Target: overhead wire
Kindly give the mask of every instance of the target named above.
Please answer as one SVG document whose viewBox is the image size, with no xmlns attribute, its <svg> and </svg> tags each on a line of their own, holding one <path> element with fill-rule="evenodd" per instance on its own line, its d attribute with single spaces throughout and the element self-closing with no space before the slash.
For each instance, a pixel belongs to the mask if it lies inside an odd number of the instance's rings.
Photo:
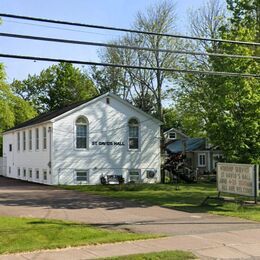
<svg viewBox="0 0 260 260">
<path fill-rule="evenodd" d="M 210 75 L 214 75 L 226 77 L 232 77 L 253 78 L 260 78 L 260 74 L 253 74 L 241 73 L 233 72 L 211 71 L 202 71 L 198 70 L 182 69 L 169 68 L 157 67 L 139 66 L 131 65 L 119 64 L 111 63 L 95 62 L 89 61 L 73 60 L 69 59 L 51 58 L 46 57 L 30 56 L 20 55 L 10 54 L 0 53 L 0 57 L 7 58 L 20 59 L 38 61 L 56 62 L 61 63 L 59 62 L 64 62 L 83 65 L 101 66 L 106 67 L 125 68 L 134 69 L 153 70 L 170 72 L 183 73 L 197 74 Z"/>
<path fill-rule="evenodd" d="M 0 32 L 0 36 L 3 37 L 15 38 L 31 40 L 43 41 L 54 42 L 69 44 L 85 45 L 92 46 L 107 47 L 109 48 L 126 49 L 144 51 L 157 52 L 170 53 L 179 54 L 207 56 L 215 56 L 219 57 L 236 58 L 258 59 L 260 59 L 260 57 L 258 56 L 235 55 L 233 54 L 212 53 L 206 52 L 197 52 L 189 51 L 175 50 L 156 48 L 141 47 L 137 46 L 121 45 L 109 43 L 94 42 L 84 41 L 74 40 L 70 40 L 58 38 L 43 37 L 30 35 L 15 34 L 7 33 Z"/>
<path fill-rule="evenodd" d="M 23 25 L 27 25 L 39 27 L 45 28 L 54 29 L 65 31 L 79 32 L 81 33 L 88 34 L 92 34 L 106 36 L 121 36 L 118 34 L 104 33 L 92 32 L 84 30 L 73 29 L 69 28 L 65 28 L 54 26 L 50 26 L 42 24 L 27 23 L 25 22 L 14 21 L 3 19 L 4 22 L 10 23 L 14 23 Z"/>
<path fill-rule="evenodd" d="M 260 46 L 260 43 L 254 42 L 239 41 L 233 40 L 218 39 L 210 38 L 200 37 L 181 35 L 166 33 L 162 33 L 146 31 L 131 29 L 122 28 L 109 26 L 103 26 L 99 25 L 89 24 L 59 20 L 47 19 L 35 17 L 17 15 L 4 13 L 0 13 L 1 18 L 2 17 L 7 17 L 17 19 L 19 19 L 35 21 L 47 23 L 61 24 L 66 25 L 83 27 L 99 29 L 105 30 L 109 30 L 127 32 L 139 34 L 144 34 L 158 36 L 163 36 L 167 37 L 178 38 L 194 40 L 207 41 L 225 43 L 229 43 L 243 45 Z"/>
</svg>

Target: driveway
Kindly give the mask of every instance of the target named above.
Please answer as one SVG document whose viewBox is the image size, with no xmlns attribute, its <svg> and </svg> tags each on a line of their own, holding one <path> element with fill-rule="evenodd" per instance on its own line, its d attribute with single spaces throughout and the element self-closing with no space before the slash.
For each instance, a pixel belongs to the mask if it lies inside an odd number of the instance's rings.
<svg viewBox="0 0 260 260">
<path fill-rule="evenodd" d="M 78 192 L 59 189 L 55 187 L 46 186 L 17 180 L 0 177 L 0 215 L 5 216 L 31 217 L 57 219 L 86 223 L 109 228 L 127 230 L 134 232 L 162 233 L 170 235 L 187 235 L 250 229 L 260 228 L 260 223 L 237 218 L 218 216 L 202 213 L 189 213 L 161 207 L 157 206 L 150 206 L 143 204 L 134 202 Z"/>
</svg>

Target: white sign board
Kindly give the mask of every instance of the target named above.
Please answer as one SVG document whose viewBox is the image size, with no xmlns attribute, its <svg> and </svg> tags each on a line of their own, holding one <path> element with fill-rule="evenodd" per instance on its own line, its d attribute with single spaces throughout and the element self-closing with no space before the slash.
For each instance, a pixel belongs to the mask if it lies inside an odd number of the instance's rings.
<svg viewBox="0 0 260 260">
<path fill-rule="evenodd" d="M 217 163 L 217 179 L 218 191 L 223 192 L 253 197 L 257 196 L 258 184 L 258 177 L 255 169 L 255 165 L 247 164 L 222 163 Z"/>
</svg>

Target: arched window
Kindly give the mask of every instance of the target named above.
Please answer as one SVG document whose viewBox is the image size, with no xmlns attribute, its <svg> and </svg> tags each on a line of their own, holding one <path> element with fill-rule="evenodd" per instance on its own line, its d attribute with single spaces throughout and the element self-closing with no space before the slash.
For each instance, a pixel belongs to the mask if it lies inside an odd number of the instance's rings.
<svg viewBox="0 0 260 260">
<path fill-rule="evenodd" d="M 87 119 L 85 117 L 81 116 L 76 121 L 76 148 L 81 149 L 86 149 L 87 147 L 87 130 L 88 123 Z"/>
<path fill-rule="evenodd" d="M 139 148 L 139 123 L 137 119 L 133 118 L 128 121 L 128 124 L 129 134 L 128 141 L 129 149 L 132 150 L 138 150 Z"/>
</svg>

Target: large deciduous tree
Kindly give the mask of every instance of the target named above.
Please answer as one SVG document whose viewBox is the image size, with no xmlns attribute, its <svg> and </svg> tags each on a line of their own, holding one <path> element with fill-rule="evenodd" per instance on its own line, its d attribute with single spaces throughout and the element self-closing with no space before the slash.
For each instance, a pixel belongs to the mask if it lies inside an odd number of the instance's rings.
<svg viewBox="0 0 260 260">
<path fill-rule="evenodd" d="M 99 88 L 112 90 L 112 91 L 122 95 L 122 97 L 131 101 L 142 109 L 155 115 L 161 120 L 164 121 L 162 102 L 166 95 L 167 84 L 169 85 L 173 75 L 164 71 L 158 70 L 153 70 L 112 68 L 106 68 L 99 70 L 95 69 L 93 74 Z M 127 34 L 117 41 L 112 42 L 120 45 L 124 45 L 148 48 L 155 50 L 151 51 L 124 49 L 107 48 L 100 57 L 102 61 L 113 63 L 136 66 L 140 66 L 158 68 L 178 67 L 177 55 L 169 52 L 160 52 L 155 49 L 168 49 L 174 50 L 179 48 L 179 41 L 173 38 L 146 34 Z M 133 29 L 144 31 L 160 33 L 173 33 L 175 28 L 176 15 L 174 6 L 171 1 L 162 1 L 160 4 L 149 7 L 146 11 L 137 13 L 136 19 L 133 25 Z M 147 100 L 151 105 L 147 106 Z"/>
<path fill-rule="evenodd" d="M 39 75 L 29 76 L 28 78 L 22 81 L 15 80 L 12 84 L 13 91 L 24 100 L 31 101 L 38 112 L 43 112 L 58 109 L 77 101 L 87 100 L 98 95 L 98 92 L 94 85 L 93 81 L 89 78 L 87 74 L 83 72 L 69 63 L 59 63 L 58 65 L 54 65 L 42 71 Z"/>
<path fill-rule="evenodd" d="M 2 132 L 8 129 L 33 117 L 37 114 L 33 108 L 30 103 L 17 96 L 11 91 L 10 86 L 6 83 L 5 78 L 5 73 L 3 64 L 0 64 L 0 157 L 2 154 Z"/>
<path fill-rule="evenodd" d="M 209 136 L 214 143 L 218 143 L 225 152 L 228 159 L 233 161 L 259 163 L 260 161 L 260 80 L 255 78 L 244 78 L 240 77 L 236 78 L 226 77 L 224 78 L 213 78 L 212 83 L 211 106 L 209 115 L 208 130 Z M 221 34 L 224 39 L 232 39 L 244 41 L 259 42 L 259 15 L 260 1 L 249 1 L 227 0 L 228 6 L 231 13 L 228 25 L 221 27 Z M 254 59 L 236 59 L 226 58 L 222 59 L 218 58 L 212 58 L 211 62 L 214 69 L 219 70 L 256 74 L 260 74 L 260 63 Z M 253 47 L 245 45 L 227 44 L 218 44 L 217 48 L 219 52 L 227 53 L 240 54 L 252 56 L 259 54 L 259 47 Z"/>
<path fill-rule="evenodd" d="M 260 158 L 260 86 L 259 79 L 253 78 L 209 76 L 200 76 L 188 75 L 184 79 L 178 103 L 182 105 L 178 107 L 188 113 L 192 113 L 197 116 L 199 125 L 206 133 L 212 143 L 219 146 L 224 151 L 227 161 L 252 163 L 259 162 Z M 259 5 L 259 1 L 228 0 L 227 3 L 229 13 L 227 19 L 222 21 L 216 28 L 217 29 L 215 37 L 230 40 L 259 42 Z M 201 70 L 207 68 L 214 71 L 218 71 L 244 73 L 259 74 L 260 70 L 259 63 L 254 59 L 237 59 L 225 57 L 211 57 L 201 60 L 195 59 L 188 66 L 195 66 Z M 226 43 L 217 43 L 203 46 L 205 51 L 232 54 L 239 54 L 251 56 L 259 54 L 259 48 L 242 45 Z M 197 23 L 202 28 L 209 28 L 202 19 L 201 24 Z M 213 20 L 220 19 L 216 12 L 215 18 Z"/>
</svg>

